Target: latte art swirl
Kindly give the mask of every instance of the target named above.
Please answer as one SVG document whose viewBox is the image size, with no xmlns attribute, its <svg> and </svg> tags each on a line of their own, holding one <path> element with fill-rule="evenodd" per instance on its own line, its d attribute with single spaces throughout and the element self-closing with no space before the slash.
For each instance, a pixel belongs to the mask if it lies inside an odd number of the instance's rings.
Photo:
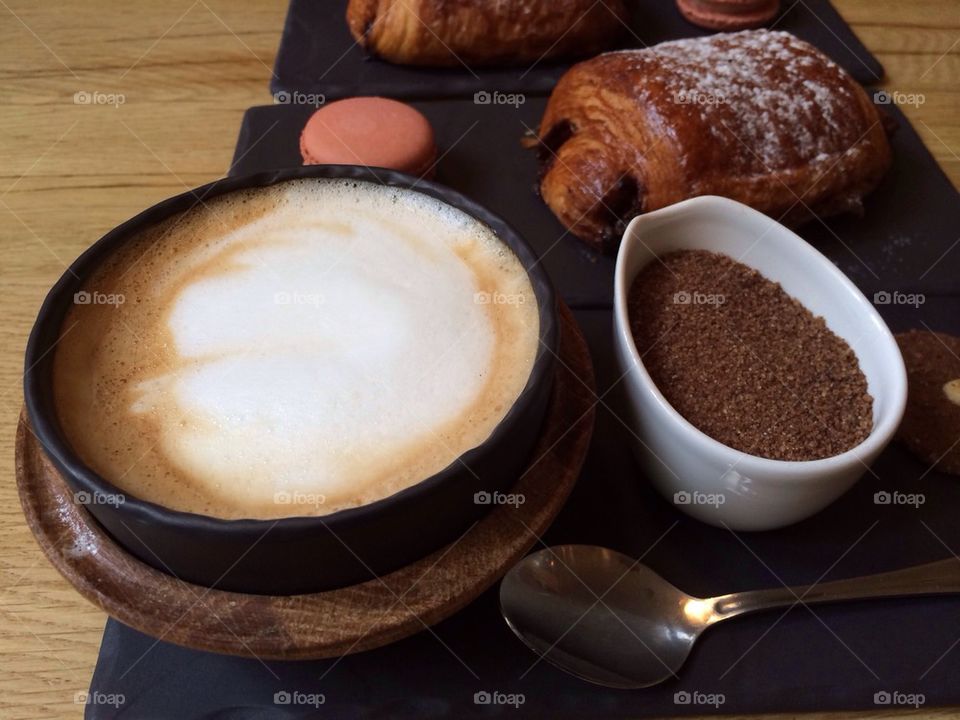
<svg viewBox="0 0 960 720">
<path fill-rule="evenodd" d="M 539 333 L 537 302 L 523 265 L 486 225 L 458 210 L 416 192 L 347 180 L 302 180 L 226 195 L 157 227 L 125 245 L 84 285 L 84 291 L 125 298 L 123 304 L 76 304 L 68 314 L 54 360 L 54 384 L 59 418 L 70 442 L 86 463 L 129 494 L 176 509 L 226 518 L 324 514 L 381 499 L 438 472 L 488 437 L 526 385 L 536 353 Z"/>
</svg>

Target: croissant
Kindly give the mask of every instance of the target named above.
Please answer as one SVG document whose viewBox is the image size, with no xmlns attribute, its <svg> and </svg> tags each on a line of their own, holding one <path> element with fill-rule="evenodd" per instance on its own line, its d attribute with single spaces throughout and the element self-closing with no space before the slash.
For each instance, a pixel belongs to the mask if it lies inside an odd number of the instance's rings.
<svg viewBox="0 0 960 720">
<path fill-rule="evenodd" d="M 814 217 L 861 209 L 861 199 L 875 188 L 891 164 L 891 152 L 882 117 L 859 84 L 812 46 L 787 33 L 760 30 L 667 42 L 645 49 L 606 53 L 574 66 L 559 81 L 549 99 L 539 130 L 540 192 L 545 201 L 567 229 L 596 249 L 612 252 L 630 218 L 697 195 L 714 194 L 738 200 L 788 224 L 797 225 Z"/>
<path fill-rule="evenodd" d="M 587 56 L 611 47 L 625 31 L 628 14 L 624 0 L 431 0 L 350 0 L 347 9 L 347 20 L 351 33 L 361 47 L 389 61 L 402 64 L 430 66 L 454 66 L 513 65 L 566 56 Z"/>
</svg>

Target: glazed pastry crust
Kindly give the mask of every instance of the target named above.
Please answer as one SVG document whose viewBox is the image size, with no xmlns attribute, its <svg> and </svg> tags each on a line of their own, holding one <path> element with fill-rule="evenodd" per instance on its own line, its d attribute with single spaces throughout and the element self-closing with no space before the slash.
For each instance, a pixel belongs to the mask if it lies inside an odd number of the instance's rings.
<svg viewBox="0 0 960 720">
<path fill-rule="evenodd" d="M 550 98 L 540 127 L 541 195 L 562 223 L 596 250 L 611 251 L 616 247 L 626 223 L 633 217 L 694 196 L 712 194 L 735 199 L 794 226 L 814 217 L 861 209 L 861 199 L 874 189 L 891 164 L 891 153 L 882 117 L 859 84 L 813 47 L 788 34 L 760 30 L 664 43 L 648 49 L 607 53 L 574 66 L 560 80 Z"/>
<path fill-rule="evenodd" d="M 516 65 L 550 58 L 589 55 L 614 46 L 626 29 L 627 11 L 624 0 L 490 0 L 350 0 L 347 9 L 347 20 L 351 33 L 362 48 L 394 63 L 427 66 L 453 66 Z"/>
</svg>

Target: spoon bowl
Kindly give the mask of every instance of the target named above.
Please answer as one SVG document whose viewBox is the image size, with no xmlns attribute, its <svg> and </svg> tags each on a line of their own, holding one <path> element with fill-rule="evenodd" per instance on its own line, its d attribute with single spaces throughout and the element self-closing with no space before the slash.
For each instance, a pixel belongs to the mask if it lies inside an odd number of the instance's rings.
<svg viewBox="0 0 960 720">
<path fill-rule="evenodd" d="M 639 688 L 654 685 L 673 677 L 685 661 L 704 626 L 692 620 L 686 609 L 703 602 L 680 591 L 649 568 L 618 552 L 600 547 L 567 545 L 536 552 L 513 568 L 502 581 L 500 595 L 503 614 L 512 631 L 537 654 L 565 671 L 592 682 L 615 688 Z"/>
<path fill-rule="evenodd" d="M 960 559 L 955 558 L 875 575 L 796 587 L 785 587 L 731 594 L 702 599 L 684 593 L 637 560 L 610 549 L 583 545 L 567 545 L 544 549 L 526 557 L 506 574 L 500 586 L 501 612 L 512 631 L 541 658 L 567 672 L 588 681 L 613 688 L 631 689 L 648 687 L 677 676 L 700 634 L 714 623 L 744 613 L 799 604 L 883 597 L 960 593 Z"/>
</svg>

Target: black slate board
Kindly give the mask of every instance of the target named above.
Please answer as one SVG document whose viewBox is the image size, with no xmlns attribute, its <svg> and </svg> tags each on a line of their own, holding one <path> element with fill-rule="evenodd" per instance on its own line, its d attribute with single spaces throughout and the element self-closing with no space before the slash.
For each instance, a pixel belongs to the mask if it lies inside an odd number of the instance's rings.
<svg viewBox="0 0 960 720">
<path fill-rule="evenodd" d="M 478 105 L 469 100 L 424 101 L 412 103 L 428 116 L 436 131 L 441 158 L 437 168 L 438 180 L 460 191 L 504 217 L 533 245 L 564 299 L 572 307 L 611 306 L 614 260 L 591 252 L 565 230 L 535 193 L 537 170 L 534 152 L 520 148 L 520 140 L 529 129 L 538 127 L 545 102 L 544 98 L 529 98 L 522 106 Z M 942 293 L 960 291 L 958 268 L 960 247 L 952 254 L 943 255 L 960 237 L 960 197 L 898 108 L 885 104 L 882 110 L 891 114 L 900 126 L 892 137 L 894 165 L 881 185 L 866 201 L 864 217 L 849 215 L 808 223 L 797 231 L 847 273 L 868 296 L 884 291 Z M 300 164 L 299 133 L 313 108 L 290 105 L 251 107 L 244 116 L 231 175 Z"/>
<path fill-rule="evenodd" d="M 108 621 L 90 693 L 94 699 L 122 693 L 122 705 L 89 704 L 86 717 L 182 718 L 417 717 L 644 717 L 711 713 L 713 706 L 677 703 L 677 693 L 723 694 L 719 713 L 876 709 L 875 693 L 922 693 L 926 706 L 960 704 L 960 599 L 922 598 L 806 608 L 739 618 L 710 630 L 699 643 L 679 679 L 656 688 L 630 692 L 606 690 L 578 681 L 540 662 L 509 632 L 499 615 L 495 588 L 436 628 L 393 645 L 336 661 L 264 662 L 193 652 L 143 635 L 112 620 Z M 816 517 L 781 531 L 737 535 L 692 521 L 658 496 L 644 480 L 628 449 L 612 352 L 609 303 L 612 262 L 591 255 L 563 232 L 532 191 L 535 162 L 516 144 L 526 127 L 536 127 L 543 101 L 530 99 L 522 107 L 476 106 L 468 101 L 418 103 L 435 125 L 444 157 L 438 177 L 508 218 L 542 252 L 559 239 L 543 260 L 588 336 L 604 401 L 584 471 L 570 501 L 543 541 L 547 544 L 578 542 L 605 545 L 638 557 L 691 594 L 704 595 L 854 576 L 943 558 L 960 549 L 960 481 L 927 468 L 894 443 L 854 489 Z M 923 326 L 960 335 L 960 289 L 956 280 L 960 218 L 959 197 L 900 113 L 890 109 L 902 126 L 894 139 L 895 169 L 869 201 L 865 218 L 842 218 L 805 227 L 800 233 L 832 258 L 870 295 L 878 291 L 923 292 L 920 306 L 878 304 L 878 308 L 894 331 Z M 310 110 L 292 105 L 249 109 L 245 117 L 231 173 L 238 174 L 299 163 L 297 135 Z M 885 490 L 924 494 L 921 507 L 875 504 L 874 493 Z M 476 693 L 523 694 L 522 708 L 475 704 Z M 277 692 L 305 701 L 322 692 L 323 705 L 276 704 Z"/>
<path fill-rule="evenodd" d="M 346 0 L 291 0 L 271 83 L 271 92 L 320 93 L 331 99 L 355 95 L 382 95 L 404 99 L 422 99 L 469 96 L 482 90 L 512 93 L 547 94 L 571 63 L 545 62 L 514 69 L 488 69 L 474 68 L 430 69 L 401 66 L 368 57 L 356 44 L 348 30 L 345 19 Z M 863 45 L 828 0 L 782 0 L 783 13 L 770 25 L 776 29 L 788 31 L 818 47 L 863 84 L 880 83 L 884 74 L 882 66 Z M 668 40 L 710 34 L 684 20 L 672 0 L 629 0 L 633 17 L 626 43 L 627 47 L 644 47 Z"/>
<path fill-rule="evenodd" d="M 112 620 L 108 622 L 91 688 L 94 698 L 122 693 L 124 718 L 331 718 L 650 717 L 714 712 L 711 706 L 675 703 L 676 693 L 723 694 L 722 713 L 873 709 L 875 692 L 923 693 L 926 706 L 960 704 L 960 648 L 950 649 L 960 635 L 960 598 L 921 598 L 792 609 L 744 617 L 718 625 L 704 635 L 678 679 L 648 690 L 614 691 L 587 684 L 540 662 L 511 634 L 499 614 L 495 588 L 460 613 L 435 627 L 391 646 L 334 661 L 266 662 L 207 654 L 153 640 Z M 735 535 L 683 516 L 644 481 L 627 447 L 627 432 L 613 413 L 623 415 L 616 389 L 604 400 L 585 469 L 566 507 L 544 539 L 547 544 L 575 542 L 605 545 L 638 557 L 686 591 L 703 596 L 877 572 L 951 556 L 948 547 L 960 551 L 960 481 L 931 471 L 896 444 L 886 449 L 870 474 L 838 502 L 812 519 L 783 530 Z M 601 396 L 619 376 L 613 361 L 609 311 L 579 310 L 576 314 L 591 346 Z M 895 329 L 926 325 L 960 334 L 960 297 L 931 297 L 918 311 L 901 307 L 886 316 Z M 921 508 L 874 504 L 874 493 L 883 490 L 925 494 Z M 477 692 L 523 693 L 521 709 L 474 704 Z M 323 694 L 325 702 L 315 715 L 313 706 L 274 704 L 275 693 Z M 115 717 L 113 707 L 90 705 L 87 718 Z"/>
</svg>

